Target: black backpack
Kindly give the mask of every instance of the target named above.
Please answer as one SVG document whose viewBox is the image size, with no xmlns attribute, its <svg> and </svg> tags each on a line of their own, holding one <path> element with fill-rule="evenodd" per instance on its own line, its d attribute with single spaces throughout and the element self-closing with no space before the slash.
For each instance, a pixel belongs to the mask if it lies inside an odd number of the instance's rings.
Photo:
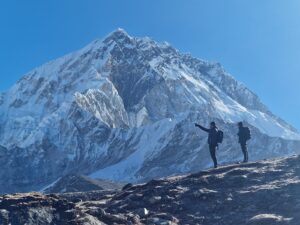
<svg viewBox="0 0 300 225">
<path fill-rule="evenodd" d="M 218 143 L 222 143 L 223 141 L 224 134 L 223 131 L 219 130 L 217 132 L 217 141 Z"/>
<path fill-rule="evenodd" d="M 248 127 L 244 127 L 244 135 L 246 140 L 250 140 L 251 138 L 251 132 L 249 128 Z"/>
</svg>

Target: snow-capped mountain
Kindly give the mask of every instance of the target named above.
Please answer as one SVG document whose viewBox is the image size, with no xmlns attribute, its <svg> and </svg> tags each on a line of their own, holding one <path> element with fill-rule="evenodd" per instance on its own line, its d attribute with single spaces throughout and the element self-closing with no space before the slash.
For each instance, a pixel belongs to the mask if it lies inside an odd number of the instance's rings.
<svg viewBox="0 0 300 225">
<path fill-rule="evenodd" d="M 236 122 L 244 121 L 251 127 L 253 139 L 250 144 L 250 159 L 256 159 L 291 154 L 300 150 L 300 136 L 294 128 L 271 113 L 256 95 L 226 72 L 220 64 L 207 62 L 179 52 L 167 43 L 158 43 L 148 38 L 139 38 L 131 37 L 123 30 L 119 29 L 101 40 L 97 40 L 80 50 L 48 63 L 37 68 L 27 74 L 5 93 L 0 94 L 0 143 L 1 147 L 0 152 L 0 191 L 7 192 L 37 190 L 61 177 L 70 173 L 81 173 L 96 178 L 108 179 L 125 182 L 132 182 L 179 173 L 194 171 L 210 166 L 211 162 L 206 145 L 206 134 L 194 127 L 194 121 L 207 125 L 213 119 L 225 133 L 225 139 L 218 152 L 218 157 L 221 162 L 235 161 L 242 157 L 237 141 L 237 131 Z"/>
</svg>

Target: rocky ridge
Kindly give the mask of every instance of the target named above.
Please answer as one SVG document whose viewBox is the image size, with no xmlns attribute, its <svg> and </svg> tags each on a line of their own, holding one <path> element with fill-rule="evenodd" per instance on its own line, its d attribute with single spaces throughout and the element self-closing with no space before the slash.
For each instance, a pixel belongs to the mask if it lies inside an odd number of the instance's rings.
<svg viewBox="0 0 300 225">
<path fill-rule="evenodd" d="M 82 175 L 74 174 L 69 174 L 59 179 L 53 183 L 49 185 L 42 190 L 43 193 L 56 193 L 77 192 L 84 192 L 100 190 L 114 190 L 121 189 L 123 185 L 113 182 L 107 180 L 93 179 L 90 178 Z"/>
<path fill-rule="evenodd" d="M 0 197 L 0 223 L 4 225 L 13 225 L 26 224 L 30 225 L 63 224 L 86 225 L 137 224 L 166 224 L 233 225 L 239 224 L 256 225 L 298 225 L 300 217 L 300 156 L 290 157 L 236 165 L 231 165 L 187 175 L 175 176 L 151 181 L 145 184 L 133 185 L 128 184 L 120 191 L 102 191 L 44 195 L 37 193 L 6 195 Z"/>
</svg>

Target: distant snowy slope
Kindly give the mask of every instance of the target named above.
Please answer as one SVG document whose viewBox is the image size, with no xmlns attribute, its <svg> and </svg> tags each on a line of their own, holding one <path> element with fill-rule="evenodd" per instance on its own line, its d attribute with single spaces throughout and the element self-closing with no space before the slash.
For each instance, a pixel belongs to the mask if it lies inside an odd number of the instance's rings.
<svg viewBox="0 0 300 225">
<path fill-rule="evenodd" d="M 251 159 L 256 159 L 296 153 L 300 148 L 300 135 L 293 127 L 271 113 L 256 95 L 226 72 L 220 64 L 207 62 L 179 52 L 167 43 L 158 43 L 148 38 L 137 38 L 129 36 L 124 30 L 118 29 L 101 40 L 97 40 L 82 49 L 41 66 L 28 73 L 7 92 L 0 95 L 0 145 L 4 146 L 1 155 L 0 185 L 6 183 L 0 191 L 10 191 L 37 190 L 65 175 L 76 172 L 94 177 L 126 181 L 138 181 L 175 173 L 193 171 L 210 166 L 205 134 L 200 132 L 192 125 L 197 121 L 207 125 L 211 120 L 215 120 L 221 129 L 225 131 L 225 140 L 218 154 L 221 161 L 226 162 L 239 159 L 241 155 L 236 142 L 236 122 L 244 121 L 252 128 L 253 138 L 250 144 Z"/>
</svg>

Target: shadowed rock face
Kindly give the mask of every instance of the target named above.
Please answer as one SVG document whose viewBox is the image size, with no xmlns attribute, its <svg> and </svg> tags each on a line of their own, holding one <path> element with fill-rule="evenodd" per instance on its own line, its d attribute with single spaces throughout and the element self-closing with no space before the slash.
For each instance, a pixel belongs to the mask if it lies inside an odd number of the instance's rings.
<svg viewBox="0 0 300 225">
<path fill-rule="evenodd" d="M 274 225 L 278 224 L 287 225 L 298 225 L 300 218 L 300 156 L 288 158 L 271 160 L 252 163 L 226 166 L 185 176 L 177 176 L 151 181 L 145 184 L 137 185 L 126 185 L 122 191 L 100 191 L 81 193 L 71 193 L 56 195 L 43 195 L 35 193 L 10 195 L 0 197 L 0 224 L 26 224 L 31 225 L 42 224 L 131 224 L 182 224 L 231 225 L 241 224 L 246 225 Z"/>
<path fill-rule="evenodd" d="M 78 192 L 84 192 L 100 190 L 115 189 L 121 189 L 122 185 L 108 181 L 104 180 L 95 180 L 88 177 L 81 175 L 71 174 L 61 178 L 48 187 L 46 187 L 43 191 L 43 193 L 57 193 Z"/>
</svg>

